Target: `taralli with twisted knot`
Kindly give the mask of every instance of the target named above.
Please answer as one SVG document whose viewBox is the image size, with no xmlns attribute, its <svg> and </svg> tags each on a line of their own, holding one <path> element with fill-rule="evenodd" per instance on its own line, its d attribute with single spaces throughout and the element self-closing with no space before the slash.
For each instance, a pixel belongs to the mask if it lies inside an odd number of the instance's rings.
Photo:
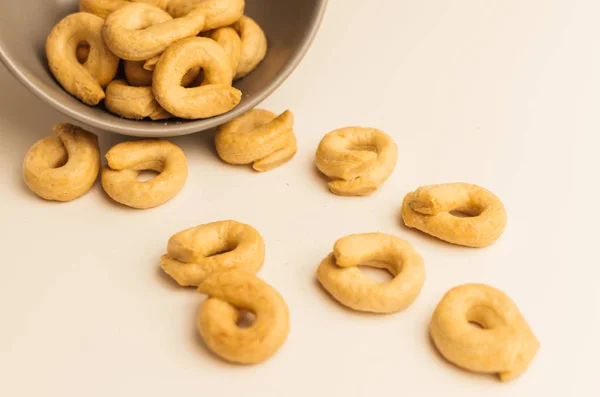
<svg viewBox="0 0 600 397">
<path fill-rule="evenodd" d="M 145 3 L 165 9 L 168 0 L 79 0 L 79 7 L 80 11 L 94 14 L 104 19 L 113 12 L 133 2 Z"/>
<path fill-rule="evenodd" d="M 458 366 L 473 372 L 490 373 L 497 373 L 502 382 L 513 380 L 525 372 L 539 349 L 540 344 L 513 301 L 501 291 L 483 284 L 466 284 L 454 288 L 447 292 L 437 307 L 431 320 L 430 333 L 436 347 L 447 360 Z"/>
<path fill-rule="evenodd" d="M 288 110 L 279 116 L 267 110 L 253 109 L 219 127 L 215 140 L 217 152 L 222 160 L 231 164 L 253 164 L 254 169 L 261 172 L 270 170 L 279 166 L 290 160 L 295 154 L 297 150 L 297 143 L 293 128 L 294 119 L 292 113 Z"/>
<path fill-rule="evenodd" d="M 106 20 L 103 32 L 104 40 L 113 53 L 125 60 L 138 61 L 147 60 L 162 53 L 172 44 L 182 39 L 197 35 L 203 28 L 205 19 L 202 11 L 195 9 L 185 16 L 174 19 L 166 12 L 157 7 L 141 3 L 131 3 L 110 14 Z"/>
<path fill-rule="evenodd" d="M 410 243 L 394 236 L 380 233 L 367 233 L 347 236 L 337 241 L 334 246 L 334 251 L 323 260 L 317 270 L 317 277 L 322 286 L 338 301 L 349 308 L 359 311 L 379 313 L 393 313 L 407 308 L 419 295 L 425 280 L 425 266 L 422 258 L 414 249 Z M 363 265 L 386 269 L 395 277 L 387 283 L 380 283 L 368 277 L 356 266 Z"/>
<path fill-rule="evenodd" d="M 145 140 L 143 141 L 131 141 L 118 144 L 109 150 L 106 156 L 109 165 L 102 170 L 102 184 L 105 191 L 113 200 L 130 207 L 140 209 L 145 209 L 162 205 L 178 194 L 184 186 L 188 173 L 187 162 L 184 152 L 178 147 L 166 140 Z M 160 173 L 156 177 L 144 182 L 136 180 L 142 170 L 152 170 Z"/>
<path fill-rule="evenodd" d="M 249 225 L 230 220 L 205 224 L 185 230 L 172 236 L 168 243 L 167 254 L 161 257 L 161 268 L 181 286 L 199 286 L 206 277 L 213 272 L 231 269 L 236 269 L 255 274 L 263 265 L 265 257 L 265 246 L 264 241 L 260 233 Z"/>
<path fill-rule="evenodd" d="M 161 57 L 154 71 L 153 82 L 153 91 L 158 102 L 170 113 L 178 117 L 188 119 L 208 118 L 228 112 L 240 103 L 242 92 L 231 86 L 232 76 L 230 61 L 222 47 L 213 40 L 201 37 L 193 37 L 179 41 L 168 48 Z M 195 67 L 202 67 L 204 74 L 203 86 L 191 88 L 185 88 L 181 86 L 181 81 L 185 73 Z"/>
<path fill-rule="evenodd" d="M 242 16 L 233 26 L 240 36 L 242 47 L 238 65 L 235 73 L 235 79 L 241 79 L 253 71 L 266 56 L 268 44 L 267 39 L 264 32 L 258 24 L 251 18 L 247 16 Z"/>
<path fill-rule="evenodd" d="M 465 183 L 451 183 L 421 187 L 406 196 L 402 206 L 402 216 L 406 226 L 416 229 L 450 243 L 470 247 L 484 247 L 496 241 L 504 231 L 507 223 L 507 215 L 503 204 L 498 197 L 491 192 L 481 187 Z M 459 217 L 453 213 L 467 214 L 467 217 Z"/>
<path fill-rule="evenodd" d="M 112 53 L 106 45 L 102 37 L 102 31 L 104 24 L 104 20 L 94 15 L 86 13 L 76 13 L 68 16 L 58 23 L 52 30 L 46 42 L 46 54 L 51 72 L 66 91 L 88 105 L 94 106 L 104 99 L 105 95 L 103 87 L 113 80 L 118 70 L 119 58 Z M 85 62 L 80 63 L 77 57 L 78 46 L 85 41 L 90 47 Z"/>
<path fill-rule="evenodd" d="M 322 173 L 335 180 L 329 183 L 329 188 L 334 194 L 346 196 L 362 196 L 371 194 L 379 188 L 391 175 L 396 165 L 398 152 L 397 146 L 391 137 L 379 130 L 371 128 L 353 127 L 347 127 L 330 132 L 321 140 L 316 155 L 316 165 Z"/>
<path fill-rule="evenodd" d="M 197 328 L 208 348 L 224 359 L 232 362 L 244 364 L 256 364 L 264 361 L 273 355 L 285 342 L 289 332 L 290 324 L 288 307 L 279 293 L 269 285 L 252 274 L 237 270 L 213 273 L 199 286 L 199 292 L 207 294 L 208 298 L 203 303 L 200 309 L 197 320 Z M 254 314 L 256 319 L 252 325 L 246 329 L 239 328 L 237 323 L 242 313 L 242 309 Z"/>
<path fill-rule="evenodd" d="M 203 30 L 210 30 L 225 26 L 231 25 L 237 21 L 243 16 L 245 8 L 245 0 L 169 0 L 166 9 L 173 17 L 177 18 L 188 15 L 192 10 L 196 10 L 205 16 L 205 22 Z"/>
<path fill-rule="evenodd" d="M 105 107 L 112 113 L 128 119 L 143 119 L 147 117 L 153 120 L 164 120 L 172 117 L 169 113 L 162 108 L 155 99 L 153 94 L 152 87 L 136 87 L 128 85 L 126 81 L 122 80 L 115 80 L 109 84 L 106 90 Z"/>
<path fill-rule="evenodd" d="M 57 136 L 42 139 L 30 148 L 23 161 L 23 175 L 26 185 L 37 195 L 47 200 L 66 202 L 71 201 L 85 194 L 94 184 L 98 176 L 100 165 L 100 156 L 97 136 L 78 127 L 65 123 L 56 125 L 53 129 Z"/>
</svg>

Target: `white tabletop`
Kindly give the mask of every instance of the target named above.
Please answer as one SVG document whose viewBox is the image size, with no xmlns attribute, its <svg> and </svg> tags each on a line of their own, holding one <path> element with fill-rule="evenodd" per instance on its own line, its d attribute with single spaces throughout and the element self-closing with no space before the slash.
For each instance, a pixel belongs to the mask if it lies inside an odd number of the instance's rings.
<svg viewBox="0 0 600 397">
<path fill-rule="evenodd" d="M 261 106 L 279 112 L 288 108 L 295 112 L 299 151 L 291 163 L 265 174 L 223 164 L 214 153 L 212 132 L 172 140 L 186 151 L 191 170 L 185 189 L 167 205 L 148 211 L 131 210 L 109 201 L 98 184 L 85 197 L 68 204 L 46 203 L 28 191 L 21 180 L 21 161 L 30 145 L 51 133 L 52 124 L 66 119 L 35 98 L 0 67 L 0 317 L 0 395 L 5 396 L 292 396 L 535 396 L 600 396 L 597 380 L 600 350 L 600 262 L 598 254 L 598 163 L 600 87 L 599 4 L 596 0 L 461 0 L 393 1 L 331 0 L 321 31 L 298 71 Z M 266 363 L 255 366 L 230 366 L 207 351 L 194 329 L 196 313 L 204 297 L 192 289 L 179 289 L 158 267 L 169 236 L 185 228 L 225 218 L 250 223 L 262 233 L 267 245 L 267 260 L 259 275 L 283 294 L 291 312 L 291 332 L 285 346 Z M 426 326 L 436 305 L 447 289 L 468 282 L 484 282 L 501 289 L 514 299 L 543 345 L 528 371 L 516 381 L 502 385 L 492 376 L 468 374 L 443 361 L 430 343 Z M 376 230 L 408 239 L 425 258 L 427 279 L 420 297 L 407 310 L 393 315 L 364 315 L 342 308 L 320 289 L 315 278 L 316 268 L 340 236 Z M 509 217 L 507 231 L 495 245 L 477 250 L 451 246 L 402 227 L 398 214 L 403 195 L 421 185 L 458 181 L 476 183 L 493 190 L 505 203 Z M 351 125 L 376 126 L 393 136 L 399 147 L 399 160 L 394 175 L 376 194 L 365 198 L 343 198 L 332 195 L 314 168 L 314 152 L 322 136 L 332 129 Z M 101 133 L 101 149 L 105 151 L 124 137 Z"/>
</svg>

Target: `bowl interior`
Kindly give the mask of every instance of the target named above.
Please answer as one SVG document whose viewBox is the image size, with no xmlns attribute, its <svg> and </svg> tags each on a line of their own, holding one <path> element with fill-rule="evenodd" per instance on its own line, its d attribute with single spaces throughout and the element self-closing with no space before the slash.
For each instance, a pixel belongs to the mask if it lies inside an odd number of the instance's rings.
<svg viewBox="0 0 600 397">
<path fill-rule="evenodd" d="M 0 5 L 0 58 L 14 75 L 37 95 L 60 111 L 82 123 L 101 129 L 133 136 L 150 137 L 183 135 L 212 128 L 254 107 L 279 86 L 293 70 L 308 48 L 318 28 L 327 0 L 246 0 L 246 13 L 257 21 L 266 33 L 269 43 L 269 48 L 266 58 L 252 74 L 234 84 L 243 92 L 242 103 L 229 113 L 209 119 L 190 121 L 176 119 L 168 121 L 136 121 L 123 119 L 107 112 L 102 105 L 93 108 L 83 104 L 68 94 L 55 80 L 48 69 L 45 54 L 45 41 L 53 26 L 67 15 L 78 10 L 78 0 L 1 0 Z"/>
</svg>

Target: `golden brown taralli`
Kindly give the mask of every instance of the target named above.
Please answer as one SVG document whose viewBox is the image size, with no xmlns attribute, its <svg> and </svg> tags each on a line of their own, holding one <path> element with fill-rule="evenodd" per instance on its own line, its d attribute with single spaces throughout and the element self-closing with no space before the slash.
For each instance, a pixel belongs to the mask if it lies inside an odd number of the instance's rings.
<svg viewBox="0 0 600 397">
<path fill-rule="evenodd" d="M 164 120 L 172 117 L 169 113 L 162 108 L 155 99 L 153 94 L 152 87 L 136 87 L 128 85 L 126 81 L 122 80 L 115 80 L 108 85 L 106 92 L 105 105 L 110 112 L 125 118 L 140 120 L 146 118 L 153 120 Z"/>
<path fill-rule="evenodd" d="M 505 229 L 507 221 L 507 215 L 503 204 L 498 197 L 491 192 L 479 186 L 465 183 L 450 183 L 421 187 L 406 196 L 402 206 L 402 216 L 406 226 L 416 229 L 450 243 L 470 247 L 483 247 L 491 244 L 501 236 Z M 464 217 L 455 216 L 455 212 L 468 215 Z"/>
<path fill-rule="evenodd" d="M 80 11 L 94 14 L 104 19 L 110 14 L 120 8 L 133 2 L 145 3 L 165 9 L 168 0 L 79 0 L 79 5 Z"/>
<path fill-rule="evenodd" d="M 231 270 L 224 272 L 213 273 L 199 287 L 200 292 L 209 295 L 200 308 L 197 321 L 197 329 L 210 350 L 226 360 L 237 363 L 246 364 L 256 364 L 266 360 L 276 353 L 286 340 L 289 332 L 290 324 L 288 307 L 279 293 L 269 285 L 252 274 L 237 270 Z M 248 328 L 242 329 L 236 325 L 242 313 L 242 309 L 254 314 L 256 318 L 253 324 Z"/>
<path fill-rule="evenodd" d="M 231 164 L 253 164 L 254 169 L 261 172 L 271 170 L 289 161 L 295 154 L 297 150 L 297 143 L 293 128 L 294 119 L 292 113 L 288 110 L 279 116 L 267 110 L 253 109 L 219 127 L 215 140 L 217 152 L 222 160 Z"/>
<path fill-rule="evenodd" d="M 466 284 L 454 288 L 445 294 L 432 316 L 430 327 L 430 333 L 436 347 L 449 362 L 473 372 L 496 373 L 503 382 L 513 380 L 525 372 L 539 349 L 540 344 L 514 302 L 503 292 L 484 284 Z"/>
<path fill-rule="evenodd" d="M 23 164 L 23 175 L 26 185 L 36 194 L 44 199 L 64 202 L 73 200 L 85 194 L 94 184 L 98 176 L 100 165 L 100 156 L 97 136 L 78 127 L 65 123 L 56 125 L 53 130 L 57 135 L 38 141 L 26 154 Z"/>
<path fill-rule="evenodd" d="M 210 30 L 215 29 L 233 24 L 243 16 L 245 5 L 245 0 L 169 0 L 166 10 L 175 18 L 186 16 L 193 10 L 200 12 L 205 16 L 206 20 L 203 30 Z"/>
<path fill-rule="evenodd" d="M 242 47 L 238 65 L 234 73 L 236 79 L 240 79 L 251 73 L 260 63 L 266 55 L 268 46 L 267 39 L 263 30 L 253 19 L 247 16 L 242 16 L 233 26 L 240 35 Z"/>
<path fill-rule="evenodd" d="M 250 226 L 239 222 L 229 220 L 206 224 L 185 230 L 173 236 L 169 241 L 166 255 L 161 256 L 161 267 L 168 274 L 181 286 L 199 286 L 206 277 L 213 272 L 234 269 L 242 270 L 254 274 L 258 272 L 263 265 L 265 257 L 265 246 L 264 241 L 260 233 Z"/>
</svg>

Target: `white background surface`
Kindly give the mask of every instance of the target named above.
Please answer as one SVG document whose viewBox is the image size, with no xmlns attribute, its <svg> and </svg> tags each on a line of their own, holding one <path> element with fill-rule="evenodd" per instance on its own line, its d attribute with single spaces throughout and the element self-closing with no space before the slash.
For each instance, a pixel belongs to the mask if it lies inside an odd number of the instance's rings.
<svg viewBox="0 0 600 397">
<path fill-rule="evenodd" d="M 23 155 L 35 141 L 51 134 L 52 124 L 66 119 L 33 97 L 0 67 L 0 367 L 0 396 L 298 396 L 317 395 L 372 396 L 376 395 L 437 396 L 597 396 L 600 347 L 598 229 L 598 148 L 600 91 L 599 2 L 592 0 L 464 0 L 392 1 L 332 0 L 316 42 L 298 70 L 263 106 L 278 112 L 288 108 L 295 112 L 299 151 L 292 163 L 264 175 L 221 163 L 214 152 L 211 133 L 174 139 L 187 153 L 191 173 L 184 191 L 165 206 L 140 212 L 111 203 L 98 185 L 80 200 L 66 204 L 45 202 L 28 192 L 19 174 Z M 208 352 L 195 333 L 195 315 L 204 296 L 178 287 L 159 271 L 159 259 L 171 234 L 194 225 L 231 218 L 253 225 L 265 236 L 268 260 L 259 275 L 282 293 L 291 310 L 291 334 L 279 353 L 262 365 L 247 367 L 228 365 Z M 440 358 L 428 340 L 427 325 L 434 307 L 447 289 L 466 282 L 485 282 L 503 290 L 515 300 L 543 345 L 527 373 L 516 381 L 501 385 L 494 376 L 474 375 L 457 369 Z M 373 231 L 395 234 L 411 241 L 426 260 L 427 280 L 420 298 L 406 311 L 390 316 L 363 315 L 342 308 L 319 288 L 314 276 L 317 265 L 330 251 L 336 239 L 351 233 Z M 498 194 L 508 208 L 509 224 L 504 236 L 490 248 L 475 250 L 447 245 L 402 227 L 398 214 L 403 195 L 421 185 L 457 181 L 481 184 Z M 349 125 L 377 126 L 392 135 L 399 145 L 399 160 L 395 173 L 379 192 L 367 198 L 341 198 L 330 194 L 314 167 L 314 153 L 321 137 L 332 129 Z M 123 137 L 101 134 L 103 153 Z"/>
</svg>

